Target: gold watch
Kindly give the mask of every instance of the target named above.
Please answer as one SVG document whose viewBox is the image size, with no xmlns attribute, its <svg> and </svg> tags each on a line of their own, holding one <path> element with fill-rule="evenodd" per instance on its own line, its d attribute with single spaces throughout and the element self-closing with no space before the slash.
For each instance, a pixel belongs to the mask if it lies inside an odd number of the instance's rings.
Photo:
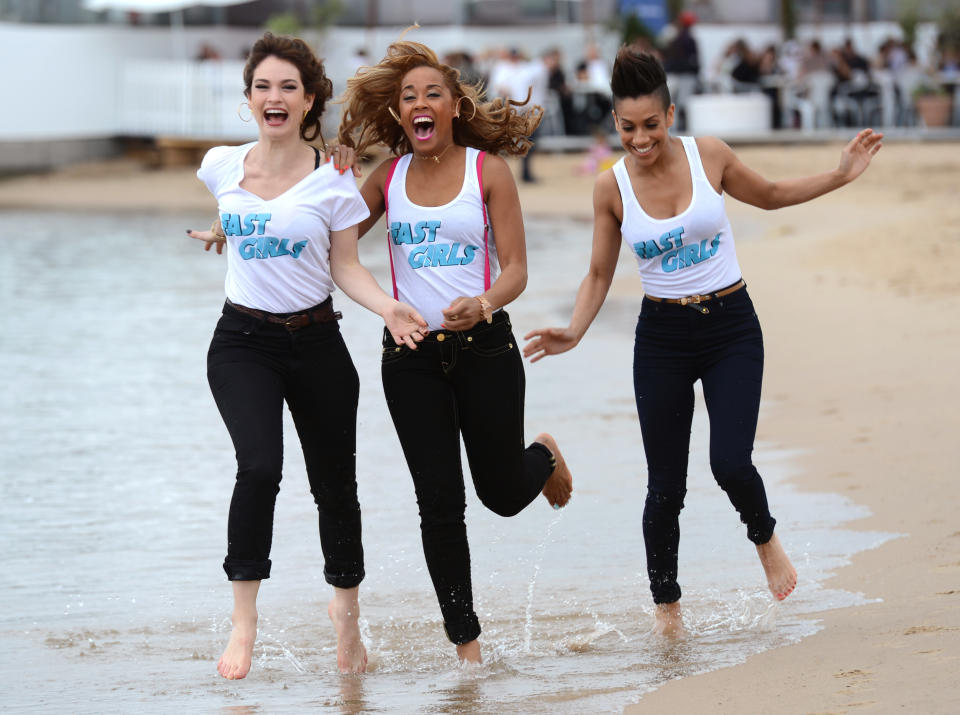
<svg viewBox="0 0 960 715">
<path fill-rule="evenodd" d="M 475 296 L 481 306 L 481 311 L 482 319 L 486 321 L 488 324 L 492 323 L 493 317 L 493 308 L 489 301 L 482 295 Z"/>
</svg>

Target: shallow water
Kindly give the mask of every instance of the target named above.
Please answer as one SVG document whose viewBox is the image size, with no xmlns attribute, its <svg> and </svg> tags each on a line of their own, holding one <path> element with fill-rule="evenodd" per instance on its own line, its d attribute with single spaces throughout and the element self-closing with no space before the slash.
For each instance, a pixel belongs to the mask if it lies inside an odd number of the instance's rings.
<svg viewBox="0 0 960 715">
<path fill-rule="evenodd" d="M 741 662 L 749 655 L 794 642 L 817 631 L 819 610 L 865 603 L 863 596 L 824 587 L 824 580 L 854 553 L 881 544 L 889 535 L 844 528 L 868 512 L 840 495 L 801 493 L 786 483 L 796 455 L 758 447 L 755 460 L 764 475 L 779 531 L 800 573 L 800 588 L 784 604 L 774 604 L 743 526 L 708 472 L 705 413 L 695 415 L 687 507 L 682 515 L 681 580 L 690 636 L 674 644 L 652 637 L 640 522 L 645 472 L 630 378 L 632 335 L 640 298 L 611 300 L 578 350 L 528 367 L 527 437 L 547 429 L 555 434 L 575 475 L 575 497 L 567 509 L 554 513 L 542 499 L 509 521 L 489 513 L 467 489 L 476 605 L 484 630 L 485 666 L 460 669 L 444 633 L 421 551 L 415 499 L 379 385 L 379 320 L 337 294 L 344 333 L 361 377 L 358 468 L 367 570 L 360 605 L 372 672 L 364 676 L 338 676 L 313 507 L 292 425 L 288 419 L 285 479 L 277 505 L 273 576 L 261 589 L 261 627 L 251 675 L 242 682 L 223 682 L 214 668 L 229 631 L 230 589 L 222 573 L 226 515 L 235 467 L 230 442 L 205 383 L 205 351 L 222 302 L 223 260 L 182 234 L 208 216 L 6 213 L 6 225 L 19 227 L 0 257 L 0 366 L 7 377 L 0 414 L 0 530 L 7 567 L 0 593 L 0 689 L 5 710 L 85 712 L 192 709 L 237 713 L 308 709 L 322 712 L 523 713 L 614 712 L 668 680 Z M 517 336 L 534 327 L 565 322 L 589 253 L 589 226 L 539 220 L 528 224 L 530 283 L 511 313 Z M 362 241 L 363 258 L 385 285 L 390 279 L 380 232 Z"/>
</svg>

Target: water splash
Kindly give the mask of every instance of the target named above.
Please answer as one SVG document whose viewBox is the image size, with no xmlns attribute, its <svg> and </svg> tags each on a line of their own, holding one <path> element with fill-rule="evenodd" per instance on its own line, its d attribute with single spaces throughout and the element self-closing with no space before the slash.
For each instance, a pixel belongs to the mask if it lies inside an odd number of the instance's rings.
<svg viewBox="0 0 960 715">
<path fill-rule="evenodd" d="M 524 622 L 524 637 L 522 651 L 530 654 L 533 634 L 533 607 L 536 582 L 542 566 L 545 551 L 555 527 L 562 521 L 564 512 L 561 508 L 550 522 L 543 537 L 537 547 L 536 552 L 536 558 L 533 568 L 533 573 L 527 588 L 527 597 Z"/>
</svg>

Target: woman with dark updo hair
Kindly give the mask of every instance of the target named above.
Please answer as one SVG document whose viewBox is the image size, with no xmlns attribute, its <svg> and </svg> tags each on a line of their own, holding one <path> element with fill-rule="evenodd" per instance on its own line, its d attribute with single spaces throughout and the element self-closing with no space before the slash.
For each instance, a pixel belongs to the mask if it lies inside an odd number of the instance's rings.
<svg viewBox="0 0 960 715">
<path fill-rule="evenodd" d="M 613 116 L 626 156 L 598 177 L 594 191 L 594 231 L 590 268 L 579 289 L 569 327 L 530 331 L 525 354 L 534 360 L 569 350 L 579 343 L 598 312 L 611 285 L 621 239 L 638 261 L 644 293 L 635 335 L 634 386 L 648 473 L 647 495 L 642 520 L 650 586 L 655 605 L 655 632 L 672 635 L 682 631 L 678 577 L 679 517 L 685 495 L 695 381 L 700 380 L 710 420 L 710 460 L 713 474 L 746 525 L 748 538 L 755 544 L 772 595 L 780 601 L 794 590 L 798 577 L 775 531 L 762 479 L 751 461 L 759 408 L 763 362 L 762 332 L 737 261 L 723 193 L 765 210 L 802 203 L 845 185 L 861 175 L 880 148 L 883 135 L 866 128 L 844 147 L 837 169 L 804 178 L 769 181 L 743 164 L 726 143 L 714 137 L 672 137 L 669 132 L 675 113 L 662 66 L 652 55 L 620 49 L 612 74 Z"/>
<path fill-rule="evenodd" d="M 336 285 L 361 305 L 381 315 L 393 340 L 414 349 L 427 325 L 415 310 L 385 294 L 357 258 L 357 225 L 370 214 L 351 175 L 336 170 L 323 152 L 307 143 L 319 137 L 321 116 L 333 89 L 321 63 L 302 40 L 265 34 L 253 47 L 243 73 L 248 108 L 259 129 L 259 140 L 244 145 L 214 147 L 206 155 L 197 174 L 216 198 L 224 235 L 214 239 L 209 231 L 188 231 L 191 236 L 227 251 L 226 300 L 208 352 L 208 383 L 235 446 L 238 467 L 228 519 L 228 548 L 223 567 L 234 588 L 233 631 L 217 669 L 227 679 L 244 678 L 250 669 L 258 616 L 255 602 L 261 581 L 269 577 L 274 506 L 281 478 L 283 443 L 282 409 L 287 402 L 301 443 L 310 487 L 318 510 L 325 580 L 335 588 L 328 612 L 337 632 L 337 662 L 341 672 L 363 672 L 368 661 L 358 627 L 358 586 L 365 575 L 355 469 L 356 422 L 359 387 L 357 374 L 340 332 L 331 297 Z"/>
</svg>

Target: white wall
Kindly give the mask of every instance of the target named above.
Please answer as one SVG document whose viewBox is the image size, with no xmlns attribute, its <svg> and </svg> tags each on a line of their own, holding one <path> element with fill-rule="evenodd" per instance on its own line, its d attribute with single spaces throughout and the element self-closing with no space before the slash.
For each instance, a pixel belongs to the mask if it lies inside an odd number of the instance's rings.
<svg viewBox="0 0 960 715">
<path fill-rule="evenodd" d="M 23 110 L 0 112 L 0 142 L 109 137 L 118 134 L 122 125 L 121 88 L 125 63 L 143 59 L 192 58 L 203 43 L 214 45 L 225 59 L 237 59 L 260 35 L 261 31 L 219 28 L 186 28 L 179 37 L 168 28 L 0 24 L 0 65 L 5 68 L 8 101 L 3 104 Z M 475 53 L 487 48 L 517 46 L 534 55 L 553 45 L 566 48 L 570 65 L 580 58 L 585 45 L 583 28 L 577 25 L 559 28 L 425 28 L 413 31 L 408 37 L 432 46 L 438 53 L 465 48 Z M 366 46 L 371 57 L 379 60 L 388 44 L 399 37 L 404 27 L 391 27 L 368 32 L 361 28 L 334 28 L 325 36 L 307 33 L 303 36 L 325 60 L 328 73 L 333 81 L 335 94 L 343 90 L 346 77 L 355 71 L 351 59 L 356 47 Z M 603 38 L 596 32 L 610 58 L 616 49 L 616 38 Z M 243 98 L 241 77 L 237 76 L 236 101 L 222 103 L 235 108 Z M 339 107 L 331 105 L 328 117 L 335 126 Z"/>
<path fill-rule="evenodd" d="M 169 28 L 0 24 L 0 63 L 5 73 L 5 111 L 0 112 L 0 142 L 63 139 L 102 138 L 118 135 L 123 113 L 120 89 L 125 63 L 138 59 L 191 58 L 205 41 L 216 47 L 225 59 L 236 60 L 258 37 L 261 31 L 212 27 L 186 28 L 178 39 Z M 593 27 L 591 37 L 581 25 L 541 27 L 427 27 L 412 31 L 407 37 L 428 44 L 440 54 L 459 48 L 476 54 L 492 48 L 516 46 L 533 57 L 552 45 L 561 48 L 568 71 L 581 58 L 590 39 L 596 41 L 609 64 L 615 54 L 619 38 Z M 370 32 L 360 28 L 332 28 L 326 36 L 304 36 L 325 60 L 337 94 L 343 90 L 345 78 L 355 71 L 350 59 L 357 46 L 367 47 L 371 57 L 378 60 L 389 43 L 399 37 L 403 27 L 378 28 Z M 742 35 L 755 47 L 780 40 L 779 28 L 769 25 L 701 25 L 694 28 L 701 49 L 701 65 L 710 68 L 732 40 Z M 817 35 L 828 49 L 850 35 L 860 49 L 869 54 L 889 35 L 899 35 L 899 28 L 891 23 L 860 26 L 832 25 L 798 27 L 801 41 Z M 920 27 L 918 53 L 922 62 L 929 57 L 935 29 L 930 25 Z M 241 78 L 237 77 L 236 102 L 224 96 L 223 107 L 235 107 L 242 99 Z M 328 126 L 337 124 L 338 106 L 330 106 Z"/>
<path fill-rule="evenodd" d="M 4 67 L 5 91 L 4 111 L 0 113 L 0 141 L 108 137 L 117 134 L 120 111 L 118 94 L 123 61 L 142 58 L 172 58 L 175 50 L 173 38 L 169 29 L 96 26 L 67 26 L 0 24 L 0 66 Z M 186 56 L 191 57 L 203 41 L 209 41 L 230 57 L 239 56 L 242 47 L 249 46 L 260 33 L 237 30 L 220 30 L 208 28 L 189 28 L 185 33 Z"/>
</svg>

